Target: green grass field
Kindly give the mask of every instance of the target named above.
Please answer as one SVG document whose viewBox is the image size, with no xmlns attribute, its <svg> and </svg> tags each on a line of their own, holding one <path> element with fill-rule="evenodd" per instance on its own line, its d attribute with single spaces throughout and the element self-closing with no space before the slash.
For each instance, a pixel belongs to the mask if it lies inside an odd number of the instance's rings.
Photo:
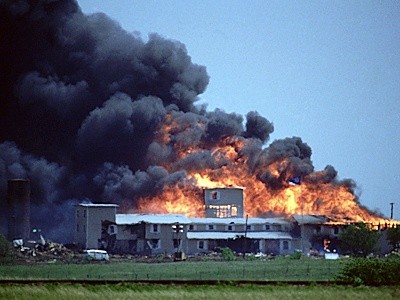
<svg viewBox="0 0 400 300">
<path fill-rule="evenodd" d="M 211 300 L 216 299 L 225 299 L 229 300 L 238 299 L 244 300 L 265 299 L 293 300 L 302 299 L 338 299 L 342 300 L 365 299 L 379 299 L 381 300 L 400 299 L 400 289 L 393 287 L 382 287 L 378 288 L 368 287 L 318 286 L 257 286 L 247 285 L 235 286 L 231 285 L 201 286 L 173 286 L 145 285 L 131 284 L 90 286 L 74 285 L 51 285 L 47 284 L 38 286 L 24 285 L 0 285 L 0 299 L 55 299 L 59 300 L 68 299 L 100 299 L 105 300 L 110 299 L 114 300 L 119 299 L 203 299 Z"/>
<path fill-rule="evenodd" d="M 184 280 L 243 280 L 274 281 L 332 281 L 346 263 L 341 260 L 329 260 L 304 258 L 297 260 L 285 258 L 277 258 L 275 259 L 250 261 L 246 260 L 234 261 L 196 261 L 149 263 L 120 262 L 76 264 L 48 263 L 25 265 L 0 265 L 0 279 L 103 279 L 136 280 L 169 280 L 173 279 Z"/>
<path fill-rule="evenodd" d="M 122 280 L 116 283 L 89 285 L 63 283 L 17 284 L 4 283 L 0 284 L 0 299 L 103 299 L 205 299 L 209 300 L 218 299 L 253 299 L 288 299 L 292 300 L 301 299 L 400 299 L 400 287 L 373 287 L 361 286 L 357 287 L 332 285 L 326 286 L 314 284 L 318 281 L 334 281 L 335 277 L 342 269 L 348 260 L 340 260 L 332 261 L 320 259 L 312 259 L 304 257 L 298 260 L 280 257 L 275 259 L 259 260 L 166 262 L 149 263 L 126 261 L 112 261 L 108 263 L 101 263 L 97 262 L 68 264 L 59 262 L 5 265 L 0 265 L 0 279 L 17 279 L 104 280 Z M 150 284 L 152 280 L 177 280 L 229 280 L 230 284 L 203 285 L 173 284 L 166 285 Z M 277 285 L 267 285 L 235 284 L 235 280 L 282 281 Z M 149 284 L 131 283 L 123 283 L 123 280 L 148 280 Z M 309 281 L 310 285 L 289 285 L 295 281 Z"/>
</svg>

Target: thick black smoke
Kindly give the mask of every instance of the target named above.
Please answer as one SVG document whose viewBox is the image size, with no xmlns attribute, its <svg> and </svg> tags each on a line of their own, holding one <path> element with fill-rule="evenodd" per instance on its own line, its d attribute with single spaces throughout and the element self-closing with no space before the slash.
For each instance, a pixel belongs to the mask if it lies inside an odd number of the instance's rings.
<svg viewBox="0 0 400 300">
<path fill-rule="evenodd" d="M 244 141 L 244 147 L 240 150 L 251 170 L 260 180 L 274 188 L 280 187 L 290 174 L 303 175 L 312 174 L 311 149 L 298 138 L 280 140 L 263 149 L 274 129 L 272 123 L 255 112 L 247 113 L 245 124 L 242 115 L 217 110 L 209 112 L 204 107 L 196 105 L 199 95 L 205 91 L 209 78 L 205 67 L 193 63 L 183 43 L 166 39 L 156 34 L 150 35 L 147 41 L 122 29 L 119 25 L 104 14 L 84 15 L 75 0 L 28 0 L 4 1 L 0 2 L 0 191 L 1 201 L 0 207 L 3 231 L 5 226 L 5 199 L 7 180 L 14 178 L 30 178 L 32 185 L 32 224 L 42 228 L 48 238 L 61 239 L 60 231 L 65 230 L 63 241 L 71 239 L 72 204 L 86 199 L 96 202 L 118 202 L 130 198 L 133 208 L 138 197 L 156 194 L 166 185 L 187 182 L 187 172 L 194 170 L 217 169 L 230 162 L 212 152 L 214 147 L 228 139 Z M 268 165 L 280 158 L 289 158 L 289 163 L 282 166 L 282 178 L 277 179 L 265 170 Z M 169 141 L 160 142 L 157 132 L 161 124 L 174 125 Z M 323 175 L 316 175 L 309 180 L 335 180 L 336 171 L 328 166 Z M 183 159 L 177 159 L 177 150 L 198 148 Z"/>
</svg>

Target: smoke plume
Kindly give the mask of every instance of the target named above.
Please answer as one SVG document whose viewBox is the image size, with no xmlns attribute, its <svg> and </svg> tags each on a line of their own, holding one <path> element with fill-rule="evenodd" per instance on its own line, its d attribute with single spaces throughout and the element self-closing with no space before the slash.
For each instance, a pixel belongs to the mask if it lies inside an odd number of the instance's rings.
<svg viewBox="0 0 400 300">
<path fill-rule="evenodd" d="M 7 180 L 14 178 L 30 178 L 32 185 L 32 223 L 46 234 L 48 238 L 70 240 L 72 235 L 72 204 L 87 199 L 94 202 L 128 203 L 133 210 L 138 198 L 158 195 L 166 186 L 192 184 L 193 180 L 187 173 L 207 169 L 219 172 L 231 164 L 228 154 L 220 154 L 217 149 L 223 144 L 240 145 L 236 150 L 249 173 L 271 189 L 280 189 L 291 176 L 303 176 L 310 182 L 336 182 L 336 171 L 331 165 L 316 173 L 311 160 L 311 148 L 298 137 L 277 140 L 268 145 L 270 134 L 275 130 L 272 123 L 254 111 L 243 116 L 221 110 L 209 111 L 195 102 L 205 90 L 210 79 L 205 67 L 193 63 L 184 44 L 151 33 L 145 42 L 140 36 L 128 33 L 103 13 L 84 15 L 75 0 L 8 0 L 0 2 L 0 91 L 1 95 L 0 118 L 0 176 L 1 216 L 3 220 Z M 278 177 L 268 167 L 280 161 Z"/>
</svg>

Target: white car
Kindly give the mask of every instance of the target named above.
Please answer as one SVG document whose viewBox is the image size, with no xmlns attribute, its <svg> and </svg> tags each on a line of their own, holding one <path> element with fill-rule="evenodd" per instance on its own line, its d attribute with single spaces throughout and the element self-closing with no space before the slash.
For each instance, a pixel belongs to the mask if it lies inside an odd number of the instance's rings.
<svg viewBox="0 0 400 300">
<path fill-rule="evenodd" d="M 90 249 L 88 250 L 84 250 L 85 256 L 86 259 L 103 260 L 109 261 L 109 254 L 104 250 Z"/>
</svg>

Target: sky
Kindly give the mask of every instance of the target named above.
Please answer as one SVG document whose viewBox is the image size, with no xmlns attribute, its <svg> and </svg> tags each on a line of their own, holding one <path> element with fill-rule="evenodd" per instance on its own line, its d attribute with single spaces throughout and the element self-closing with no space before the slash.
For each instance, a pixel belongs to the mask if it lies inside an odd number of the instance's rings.
<svg viewBox="0 0 400 300">
<path fill-rule="evenodd" d="M 220 109 L 245 115 L 250 111 L 256 111 L 274 124 L 275 131 L 271 136 L 271 141 L 287 137 L 298 136 L 313 149 L 312 160 L 316 170 L 322 170 L 327 165 L 333 165 L 338 172 L 339 179 L 352 178 L 357 184 L 360 203 L 389 217 L 390 213 L 390 203 L 394 202 L 394 218 L 400 219 L 400 198 L 398 186 L 400 182 L 400 105 L 400 1 L 209 1 L 192 1 L 77 0 L 84 14 L 103 12 L 119 23 L 125 30 L 146 40 L 149 33 L 157 33 L 166 38 L 176 40 L 184 44 L 194 63 L 206 66 L 210 79 L 209 85 L 197 104 L 208 104 L 208 110 Z"/>
</svg>

